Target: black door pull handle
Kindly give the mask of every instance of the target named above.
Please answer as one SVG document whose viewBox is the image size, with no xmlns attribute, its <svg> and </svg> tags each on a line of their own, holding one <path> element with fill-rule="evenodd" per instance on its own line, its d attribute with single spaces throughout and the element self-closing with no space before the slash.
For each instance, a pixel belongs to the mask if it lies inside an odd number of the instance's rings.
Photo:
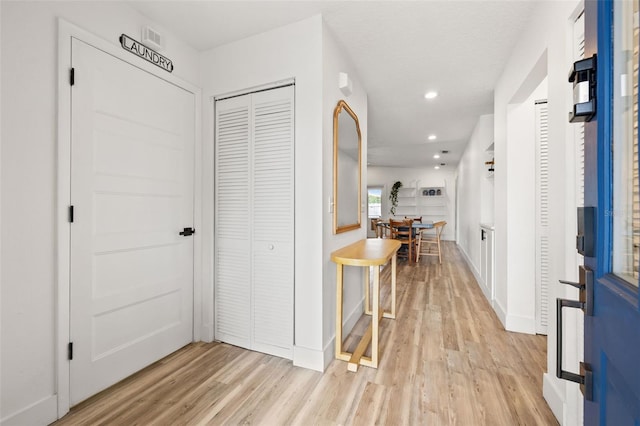
<svg viewBox="0 0 640 426">
<path fill-rule="evenodd" d="M 560 298 L 556 298 L 556 377 L 566 380 L 578 383 L 583 394 L 586 400 L 593 401 L 593 377 L 590 365 L 584 362 L 580 362 L 580 375 L 563 369 L 563 308 L 572 308 L 581 309 L 588 316 L 593 315 L 593 271 L 584 266 L 579 266 L 579 282 L 575 282 L 564 280 L 559 280 L 561 284 L 569 285 L 580 289 L 579 300 L 571 300 Z"/>
<path fill-rule="evenodd" d="M 191 228 L 184 228 L 183 231 L 179 232 L 179 235 L 186 236 L 190 236 L 194 234 L 195 234 L 195 229 Z"/>
</svg>

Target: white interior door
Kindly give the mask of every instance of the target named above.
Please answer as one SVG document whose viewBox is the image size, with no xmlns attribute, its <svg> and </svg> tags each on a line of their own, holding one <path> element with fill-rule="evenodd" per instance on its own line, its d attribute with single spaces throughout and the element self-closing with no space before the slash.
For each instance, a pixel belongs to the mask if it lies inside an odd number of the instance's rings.
<svg viewBox="0 0 640 426">
<path fill-rule="evenodd" d="M 183 228 L 193 226 L 193 199 L 195 98 L 193 94 L 78 40 L 72 42 L 72 62 L 75 72 L 75 83 L 72 87 L 71 196 L 74 214 L 71 226 L 70 307 L 70 334 L 73 345 L 73 358 L 70 363 L 70 396 L 72 405 L 79 402 L 192 341 L 193 330 L 193 237 L 178 235 Z"/>
<path fill-rule="evenodd" d="M 291 359 L 293 346 L 294 246 L 294 188 L 293 151 L 294 131 L 293 86 L 289 86 L 216 101 L 216 185 L 215 246 L 215 304 L 216 310 L 215 339 L 239 346 Z"/>
</svg>

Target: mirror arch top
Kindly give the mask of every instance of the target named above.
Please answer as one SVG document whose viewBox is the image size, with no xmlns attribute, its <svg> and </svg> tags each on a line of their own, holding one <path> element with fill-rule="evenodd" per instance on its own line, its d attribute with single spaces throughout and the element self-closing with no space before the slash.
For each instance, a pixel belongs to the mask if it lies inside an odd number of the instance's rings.
<svg viewBox="0 0 640 426">
<path fill-rule="evenodd" d="M 362 140 L 358 117 L 345 100 L 340 100 L 335 107 L 333 117 L 333 200 L 334 204 L 333 213 L 333 233 L 336 234 L 361 228 L 362 170 Z"/>
</svg>

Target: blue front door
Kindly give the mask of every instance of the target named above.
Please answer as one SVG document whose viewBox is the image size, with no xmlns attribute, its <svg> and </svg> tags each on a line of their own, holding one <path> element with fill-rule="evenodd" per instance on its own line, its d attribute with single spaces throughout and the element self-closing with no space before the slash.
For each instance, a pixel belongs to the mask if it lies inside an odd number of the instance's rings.
<svg viewBox="0 0 640 426">
<path fill-rule="evenodd" d="M 640 237 L 640 203 L 638 191 L 638 7 L 640 0 L 602 1 L 587 0 L 585 6 L 586 57 L 597 52 L 597 115 L 585 128 L 585 206 L 595 206 L 595 251 L 592 257 L 585 257 L 585 265 L 595 272 L 593 297 L 594 307 L 592 316 L 585 315 L 585 363 L 593 372 L 593 387 L 592 398 L 585 398 L 584 412 L 585 425 L 640 425 L 640 302 L 638 288 L 638 273 Z"/>
</svg>

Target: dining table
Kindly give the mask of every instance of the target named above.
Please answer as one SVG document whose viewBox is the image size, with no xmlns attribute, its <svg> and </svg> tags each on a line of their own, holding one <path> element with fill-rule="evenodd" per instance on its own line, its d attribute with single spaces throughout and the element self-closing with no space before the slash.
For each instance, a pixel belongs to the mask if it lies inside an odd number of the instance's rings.
<svg viewBox="0 0 640 426">
<path fill-rule="evenodd" d="M 434 227 L 433 222 L 429 222 L 425 223 L 414 221 L 412 224 L 413 236 L 415 237 L 417 233 L 424 229 L 433 229 Z M 385 231 L 389 229 L 389 219 L 383 220 L 377 222 L 376 226 L 385 230 Z M 376 232 L 376 235 L 380 238 L 381 233 Z"/>
<path fill-rule="evenodd" d="M 433 222 L 423 223 L 414 221 L 412 224 L 412 228 L 415 232 L 415 230 L 428 229 L 433 229 Z M 389 221 L 387 220 L 382 220 L 377 222 L 376 226 L 381 228 L 388 229 L 389 229 Z"/>
</svg>

